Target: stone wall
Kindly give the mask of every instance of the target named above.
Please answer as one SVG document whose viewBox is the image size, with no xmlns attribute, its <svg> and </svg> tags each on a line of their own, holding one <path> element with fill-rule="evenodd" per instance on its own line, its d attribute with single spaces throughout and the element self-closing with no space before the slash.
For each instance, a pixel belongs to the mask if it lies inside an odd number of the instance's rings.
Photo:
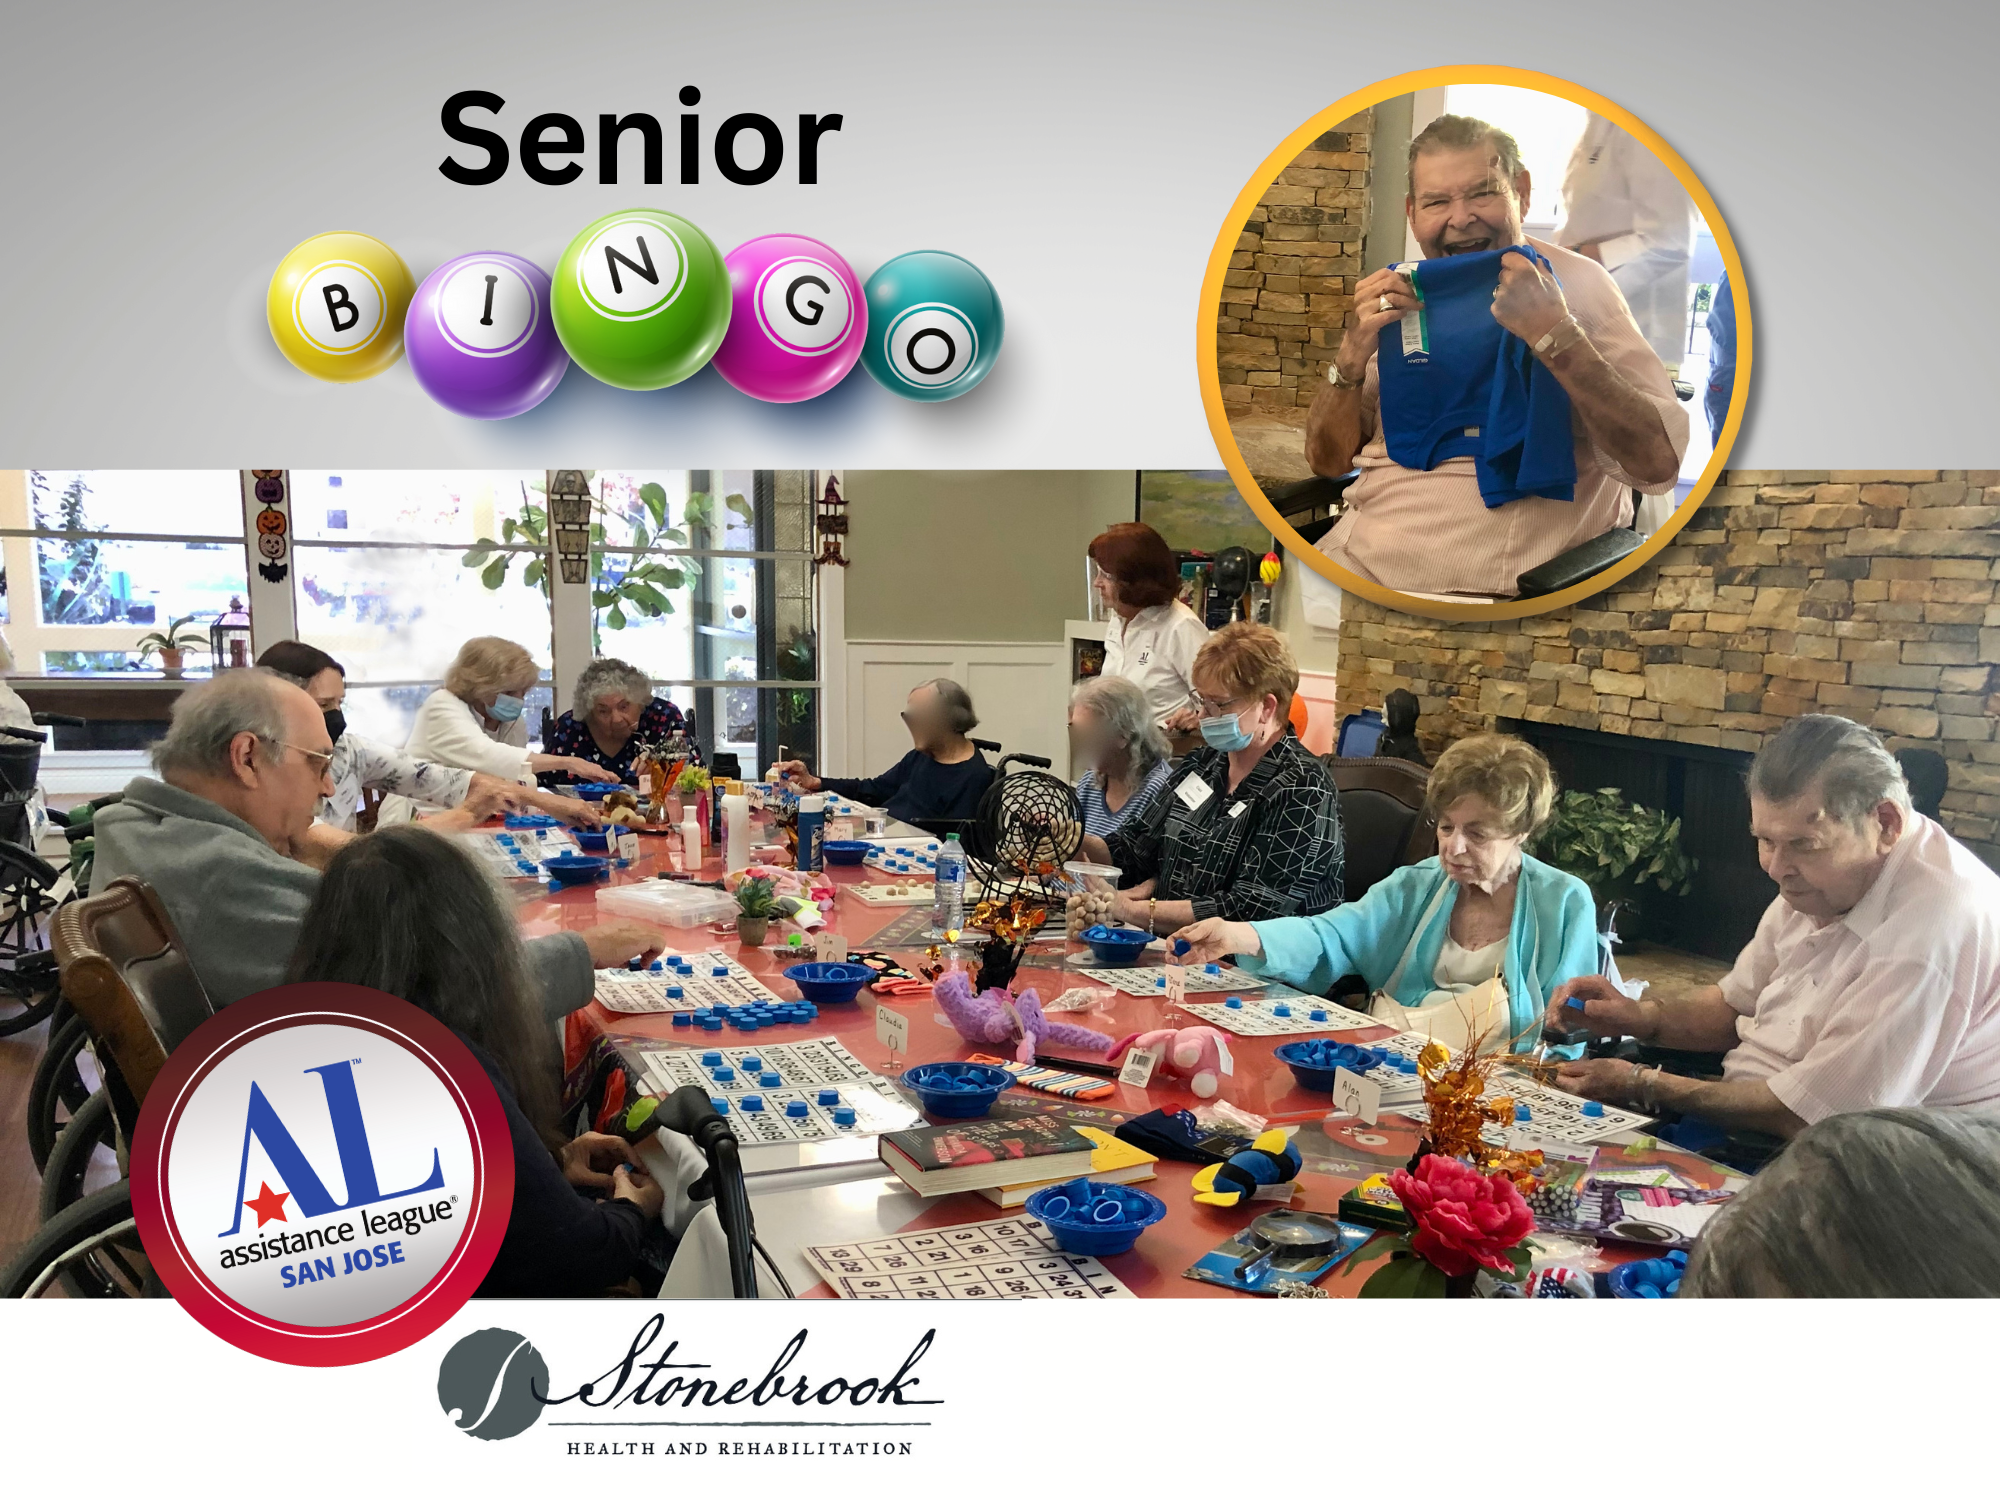
<svg viewBox="0 0 2000 1500">
<path fill-rule="evenodd" d="M 1234 409 L 1276 409 L 1308 406 L 1344 329 L 1360 267 L 1369 209 L 1372 112 L 1363 112 L 1314 140 L 1278 177 L 1251 212 L 1226 272 L 1218 325 L 1220 384 L 1225 405 Z"/>
<path fill-rule="evenodd" d="M 1874 726 L 1895 747 L 1928 745 L 1951 763 L 1943 820 L 1954 833 L 2000 867 L 2000 603 L 2000 471 L 1796 472 L 1728 472 L 1689 523 L 1654 561 L 1584 605 L 1520 621 L 1467 624 L 1416 619 L 1347 595 L 1343 608 L 1337 685 L 1344 713 L 1379 704 L 1389 688 L 1407 686 L 1422 703 L 1421 737 L 1430 750 L 1503 717 L 1752 751 L 1787 718 L 1806 712 L 1835 712 Z"/>
</svg>

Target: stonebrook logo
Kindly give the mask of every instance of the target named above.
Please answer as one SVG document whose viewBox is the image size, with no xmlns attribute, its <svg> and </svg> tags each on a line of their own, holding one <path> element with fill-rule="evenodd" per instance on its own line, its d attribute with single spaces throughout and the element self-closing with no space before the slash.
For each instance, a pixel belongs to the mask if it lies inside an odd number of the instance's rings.
<svg viewBox="0 0 2000 1500">
<path fill-rule="evenodd" d="M 433 1332 L 461 1308 L 492 1265 L 512 1209 L 513 1159 L 505 1113 L 482 1067 L 448 1028 L 404 1001 L 357 985 L 314 983 L 279 987 L 235 1003 L 197 1029 L 174 1053 L 147 1097 L 131 1152 L 134 1216 L 150 1258 L 175 1299 L 212 1331 L 249 1352 L 295 1364 L 332 1365 L 364 1361 L 400 1350 Z"/>
<path fill-rule="evenodd" d="M 807 1351 L 807 1329 L 761 1354 L 733 1339 L 728 1365 L 703 1358 L 667 1332 L 667 1317 L 657 1312 L 644 1320 L 624 1351 L 587 1381 L 557 1383 L 544 1357 L 526 1336 L 508 1329 L 485 1328 L 457 1340 L 440 1364 L 437 1391 L 440 1408 L 457 1429 L 485 1441 L 515 1437 L 544 1419 L 572 1457 L 771 1458 L 912 1457 L 917 1434 L 932 1425 L 929 1409 L 946 1404 L 940 1395 L 919 1392 L 925 1383 L 917 1371 L 935 1341 L 936 1329 L 926 1330 L 906 1352 L 890 1355 L 872 1368 L 831 1368 Z"/>
</svg>

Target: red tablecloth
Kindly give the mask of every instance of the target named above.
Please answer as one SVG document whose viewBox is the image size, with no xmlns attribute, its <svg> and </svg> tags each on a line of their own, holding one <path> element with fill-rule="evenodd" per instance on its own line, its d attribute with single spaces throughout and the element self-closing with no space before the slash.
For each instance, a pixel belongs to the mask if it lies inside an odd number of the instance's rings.
<svg viewBox="0 0 2000 1500">
<path fill-rule="evenodd" d="M 1161 1161 L 1156 1180 L 1144 1186 L 1168 1203 L 1168 1216 L 1143 1234 L 1134 1250 L 1105 1262 L 1139 1295 L 1230 1296 L 1236 1292 L 1183 1278 L 1186 1267 L 1272 1205 L 1263 1204 L 1221 1209 L 1192 1202 L 1193 1165 Z M 822 1006 L 813 1035 L 833 1035 L 866 1064 L 891 1076 L 909 1063 L 965 1057 L 993 1049 L 963 1043 L 927 995 L 880 1000 L 865 988 L 854 1006 Z M 1220 1098 L 1279 1124 L 1320 1119 L 1330 1112 L 1328 1096 L 1299 1089 L 1290 1070 L 1272 1055 L 1283 1039 L 1231 1036 L 1235 1074 L 1223 1080 Z M 685 953 L 723 947 L 784 998 L 797 995 L 780 970 L 811 955 L 788 946 L 775 935 L 761 948 L 743 947 L 731 928 L 663 929 L 666 946 Z M 1132 996 L 1095 985 L 1105 997 L 1098 1009 L 1061 1017 L 1113 1036 L 1198 1022 L 1156 998 Z M 610 1031 L 687 1042 L 685 1029 L 676 1037 L 669 1016 L 614 1014 L 595 1002 L 569 1017 L 566 1035 L 567 1064 L 573 1064 L 596 1038 Z M 593 925 L 603 919 L 594 908 L 596 887 L 568 888 L 532 898 L 520 910 L 524 929 L 532 934 Z M 1090 1103 L 1136 1115 L 1157 1108 L 1192 1108 L 1199 1103 L 1177 1079 L 1158 1077 L 1147 1090 L 1114 1084 L 1114 1093 Z M 874 934 L 912 907 L 877 907 L 838 895 L 829 921 L 853 949 L 867 949 Z M 968 1192 L 935 1201 L 904 1232 L 1019 1214 Z M 641 862 L 612 876 L 618 885 L 678 867 L 679 836 L 643 835 Z M 1355 1179 L 1303 1172 L 1292 1206 L 1331 1214 Z M 1073 972 L 1023 965 L 1013 988 L 1035 988 L 1046 1001 L 1067 988 L 1093 985 Z M 891 1057 L 876 1037 L 876 1005 L 887 1005 L 909 1016 L 909 1054 Z M 1338 1267 L 1319 1284 L 1335 1296 L 1354 1295 L 1377 1262 Z M 885 878 L 871 868 L 850 866 L 828 872 L 837 889 Z M 1635 1257 L 1635 1251 L 1601 1251 L 1596 1269 Z M 920 946 L 893 950 L 913 972 L 923 952 Z M 1368 1041 L 1390 1033 L 1383 1027 L 1344 1035 Z M 703 878 L 719 878 L 720 863 L 710 857 Z M 1090 963 L 1089 951 L 1077 946 L 1071 965 Z M 1032 952 L 1054 955 L 1061 945 L 1041 942 Z M 823 1285 L 807 1295 L 831 1295 Z"/>
</svg>

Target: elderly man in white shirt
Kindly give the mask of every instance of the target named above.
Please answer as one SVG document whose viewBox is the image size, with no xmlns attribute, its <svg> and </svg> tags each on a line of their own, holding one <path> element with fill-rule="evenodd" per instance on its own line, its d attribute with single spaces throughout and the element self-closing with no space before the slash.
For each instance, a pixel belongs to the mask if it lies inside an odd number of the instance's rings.
<svg viewBox="0 0 2000 1500">
<path fill-rule="evenodd" d="M 1557 1081 L 1572 1092 L 1652 1112 L 1690 1115 L 1732 1131 L 1759 1131 L 1786 1138 L 1829 1116 L 1876 1107 L 2000 1108 L 2000 877 L 1936 823 L 1912 810 L 1901 768 L 1871 731 L 1835 715 L 1795 719 L 1772 738 L 1750 769 L 1749 790 L 1762 867 L 1780 887 L 1754 938 L 1720 984 L 1664 1001 L 1626 999 L 1601 977 L 1573 980 L 1556 991 L 1549 1014 L 1554 1023 L 1574 996 L 1595 1034 L 1623 1034 L 1667 1048 L 1727 1052 L 1721 1081 L 1688 1080 L 1615 1058 L 1564 1064 Z"/>
</svg>

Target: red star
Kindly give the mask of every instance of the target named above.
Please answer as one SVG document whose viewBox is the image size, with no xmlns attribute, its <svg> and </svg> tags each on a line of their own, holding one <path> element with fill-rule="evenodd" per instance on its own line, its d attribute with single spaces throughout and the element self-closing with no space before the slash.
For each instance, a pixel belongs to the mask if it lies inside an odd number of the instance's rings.
<svg viewBox="0 0 2000 1500">
<path fill-rule="evenodd" d="M 260 1184 L 260 1195 L 250 1200 L 245 1200 L 245 1205 L 256 1210 L 258 1217 L 257 1230 L 261 1230 L 270 1221 L 286 1221 L 285 1203 L 290 1193 L 275 1192 L 266 1184 Z"/>
</svg>

